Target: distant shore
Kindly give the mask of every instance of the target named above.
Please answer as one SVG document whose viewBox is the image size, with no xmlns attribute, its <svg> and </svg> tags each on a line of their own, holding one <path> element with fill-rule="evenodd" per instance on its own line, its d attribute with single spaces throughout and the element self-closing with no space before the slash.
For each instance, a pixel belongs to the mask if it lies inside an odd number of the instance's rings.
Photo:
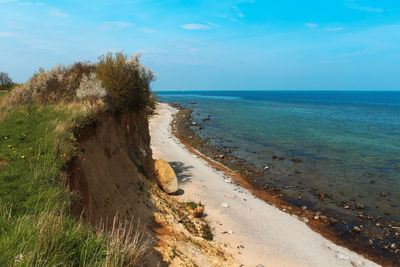
<svg viewBox="0 0 400 267">
<path fill-rule="evenodd" d="M 376 266 L 375 264 L 344 248 L 334 244 L 308 228 L 305 222 L 318 225 L 318 222 L 312 222 L 309 211 L 294 207 L 273 196 L 269 196 L 269 201 L 261 195 L 261 191 L 253 188 L 243 176 L 199 152 L 188 144 L 184 138 L 180 141 L 173 136 L 172 131 L 179 136 L 177 129 L 171 131 L 172 117 L 178 110 L 166 104 L 159 104 L 157 111 L 158 115 L 151 119 L 150 125 L 152 140 L 152 147 L 155 158 L 160 157 L 165 159 L 175 166 L 178 176 L 182 176 L 181 184 L 184 194 L 178 198 L 200 201 L 205 204 L 207 216 L 215 229 L 216 241 L 230 244 L 230 252 L 244 263 L 247 259 L 245 266 L 252 266 L 252 264 L 278 264 L 282 266 L 326 266 L 328 261 L 328 266 Z M 292 215 L 283 212 L 273 206 L 279 207 Z M 266 205 L 264 201 L 270 202 L 274 206 Z M 152 129 L 153 125 L 157 125 L 156 130 Z M 252 193 L 243 188 L 251 189 Z M 222 208 L 222 204 L 228 204 Z M 196 138 L 188 136 L 189 139 Z"/>
</svg>

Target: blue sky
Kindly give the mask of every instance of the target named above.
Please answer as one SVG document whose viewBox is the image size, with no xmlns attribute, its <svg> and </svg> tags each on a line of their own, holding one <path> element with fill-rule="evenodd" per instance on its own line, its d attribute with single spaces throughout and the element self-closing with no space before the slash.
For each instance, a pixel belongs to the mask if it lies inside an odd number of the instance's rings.
<svg viewBox="0 0 400 267">
<path fill-rule="evenodd" d="M 24 82 L 40 67 L 47 69 L 57 64 L 68 64 L 82 60 L 96 61 L 98 56 L 107 52 L 123 51 L 129 54 L 142 53 L 142 61 L 157 74 L 157 81 L 152 85 L 155 90 L 335 90 L 400 90 L 400 0 L 290 0 L 270 1 L 253 0 L 189 1 L 172 0 L 156 1 L 148 0 L 46 1 L 0 0 L 0 71 L 7 71 L 15 81 Z"/>
</svg>

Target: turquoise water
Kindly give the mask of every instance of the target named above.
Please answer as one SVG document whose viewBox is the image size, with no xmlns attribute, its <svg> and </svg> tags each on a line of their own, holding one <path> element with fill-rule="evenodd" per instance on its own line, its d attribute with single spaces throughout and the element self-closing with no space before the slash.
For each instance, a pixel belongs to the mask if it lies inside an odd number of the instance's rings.
<svg viewBox="0 0 400 267">
<path fill-rule="evenodd" d="M 343 205 L 361 203 L 365 208 L 363 212 L 376 216 L 381 216 L 387 220 L 400 221 L 400 92 L 356 92 L 274 91 L 211 91 L 191 92 L 158 92 L 160 101 L 178 103 L 193 109 L 193 120 L 201 124 L 203 129 L 195 128 L 199 135 L 205 138 L 210 138 L 210 143 L 219 147 L 228 146 L 238 156 L 254 164 L 261 169 L 265 166 L 271 166 L 270 171 L 263 176 L 257 178 L 257 183 L 283 187 L 287 185 L 296 185 L 304 189 L 304 193 L 295 189 L 283 191 L 290 200 L 309 203 L 319 209 L 341 210 Z M 329 203 L 321 203 L 312 193 L 323 192 L 330 196 Z M 284 161 L 271 159 L 273 154 L 286 156 Z M 290 159 L 294 157 L 301 159 L 301 163 L 293 163 Z M 212 117 L 209 121 L 201 121 L 209 115 Z M 349 214 L 353 211 L 340 211 Z M 387 196 L 381 197 L 382 191 Z"/>
</svg>

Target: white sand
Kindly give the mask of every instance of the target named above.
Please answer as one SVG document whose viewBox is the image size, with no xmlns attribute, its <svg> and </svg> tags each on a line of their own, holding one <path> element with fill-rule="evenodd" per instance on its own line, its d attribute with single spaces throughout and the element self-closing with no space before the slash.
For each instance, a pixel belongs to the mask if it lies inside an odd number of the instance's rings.
<svg viewBox="0 0 400 267">
<path fill-rule="evenodd" d="M 180 188 L 184 190 L 184 194 L 177 197 L 179 201 L 189 200 L 204 203 L 207 217 L 214 230 L 215 242 L 226 243 L 228 251 L 238 260 L 238 265 L 253 266 L 260 264 L 268 266 L 379 266 L 374 263 L 343 247 L 336 245 L 310 229 L 305 223 L 255 197 L 248 191 L 232 183 L 228 183 L 224 174 L 214 169 L 205 161 L 189 152 L 171 133 L 170 124 L 177 109 L 165 104 L 159 104 L 157 111 L 158 115 L 153 116 L 150 120 L 151 144 L 154 158 L 163 158 L 175 167 L 180 184 Z M 226 203 L 230 206 L 226 208 L 221 206 L 222 203 Z M 226 231 L 230 233 L 222 233 Z"/>
</svg>

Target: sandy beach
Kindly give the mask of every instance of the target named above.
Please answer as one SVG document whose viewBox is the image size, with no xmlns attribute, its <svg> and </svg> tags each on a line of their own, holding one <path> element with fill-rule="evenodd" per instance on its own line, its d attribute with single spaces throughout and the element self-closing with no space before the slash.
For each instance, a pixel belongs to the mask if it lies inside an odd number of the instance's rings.
<svg viewBox="0 0 400 267">
<path fill-rule="evenodd" d="M 154 158 L 162 158 L 170 163 L 177 175 L 183 194 L 174 197 L 181 201 L 191 201 L 200 202 L 205 205 L 206 218 L 213 228 L 215 242 L 226 244 L 227 250 L 238 260 L 238 265 L 253 266 L 260 264 L 267 266 L 378 266 L 378 265 L 347 249 L 333 243 L 310 229 L 306 223 L 253 196 L 249 191 L 238 186 L 228 177 L 224 173 L 213 168 L 208 162 L 188 151 L 172 133 L 170 125 L 177 110 L 167 104 L 160 103 L 154 116 L 150 120 L 151 146 Z"/>
</svg>

